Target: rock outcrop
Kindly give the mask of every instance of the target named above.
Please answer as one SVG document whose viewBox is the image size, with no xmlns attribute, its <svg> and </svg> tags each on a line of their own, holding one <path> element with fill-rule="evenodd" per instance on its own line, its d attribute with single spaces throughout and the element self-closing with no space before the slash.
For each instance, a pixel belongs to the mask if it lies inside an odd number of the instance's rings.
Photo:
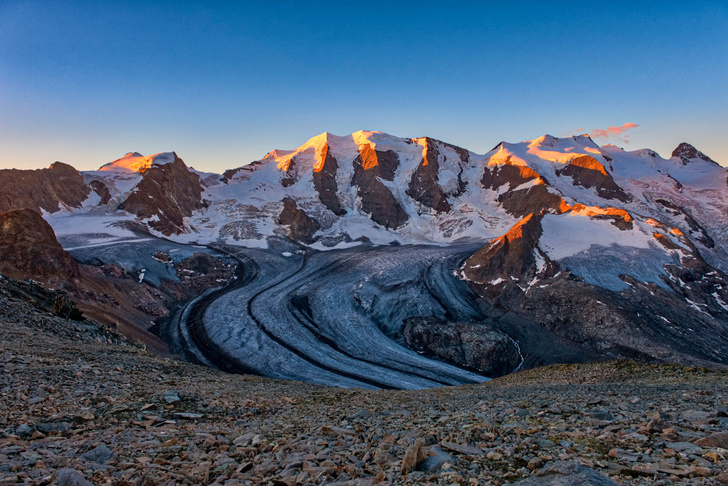
<svg viewBox="0 0 728 486">
<path fill-rule="evenodd" d="M 542 211 L 547 211 L 560 213 L 569 209 L 562 197 L 549 190 L 548 181 L 529 167 L 511 164 L 509 156 L 504 164 L 484 167 L 481 183 L 484 188 L 500 192 L 496 199 L 509 214 L 521 218 L 533 213 L 538 213 Z M 504 191 L 500 188 L 508 184 L 508 189 Z"/>
<path fill-rule="evenodd" d="M 338 216 L 343 216 L 348 212 L 342 207 L 337 194 L 338 188 L 336 180 L 338 165 L 336 158 L 330 152 L 328 143 L 323 148 L 321 156 L 322 162 L 320 166 L 314 168 L 313 177 L 313 181 L 314 187 L 318 194 L 321 202 L 331 211 Z"/>
<path fill-rule="evenodd" d="M 433 318 L 408 318 L 402 330 L 403 337 L 411 348 L 426 355 L 472 370 L 489 377 L 502 376 L 515 370 L 520 364 L 520 357 L 518 347 L 508 335 L 483 323 L 446 322 Z"/>
<path fill-rule="evenodd" d="M 73 207 L 80 207 L 82 203 L 90 193 L 89 187 L 84 184 L 82 175 L 72 166 L 60 162 L 56 162 L 46 169 L 30 170 L 4 169 L 0 171 L 0 212 L 16 209 L 29 208 L 40 214 L 41 209 L 51 213 L 59 211 L 62 206 Z"/>
<path fill-rule="evenodd" d="M 147 220 L 150 227 L 166 235 L 178 234 L 186 232 L 185 217 L 191 216 L 192 212 L 204 207 L 201 196 L 203 190 L 198 175 L 189 170 L 183 161 L 174 154 L 174 161 L 163 165 L 152 165 L 143 172 L 143 177 L 134 191 L 119 205 L 119 209 L 125 210 Z"/>
<path fill-rule="evenodd" d="M 434 209 L 437 213 L 449 212 L 451 208 L 444 191 L 438 184 L 440 169 L 438 159 L 440 155 L 435 141 L 429 138 L 425 138 L 423 142 L 425 146 L 423 159 L 416 169 L 413 173 L 406 193 L 424 206 Z"/>
<path fill-rule="evenodd" d="M 99 203 L 100 205 L 104 205 L 108 204 L 112 197 L 110 192 L 107 186 L 103 182 L 96 180 L 94 180 L 89 183 L 89 185 L 100 198 Z"/>
<path fill-rule="evenodd" d="M 504 164 L 489 167 L 485 167 L 481 180 L 482 186 L 487 189 L 497 190 L 508 183 L 509 190 L 513 190 L 522 184 L 534 180 L 543 183 L 542 179 L 534 170 L 527 166 L 515 165 L 510 163 L 510 158 L 509 156 Z"/>
<path fill-rule="evenodd" d="M 357 187 L 357 194 L 361 198 L 362 210 L 370 214 L 373 221 L 389 229 L 396 229 L 404 225 L 409 219 L 407 214 L 388 188 L 384 184 L 382 180 L 392 181 L 394 177 L 394 173 L 399 162 L 396 153 L 391 151 L 384 152 L 373 149 L 368 145 L 359 148 L 360 154 L 354 162 L 354 175 L 352 179 L 352 185 Z"/>
<path fill-rule="evenodd" d="M 475 253 L 466 261 L 462 275 L 479 288 L 480 293 L 490 299 L 493 304 L 505 289 L 513 287 L 515 281 L 532 279 L 539 271 L 546 276 L 553 276 L 558 270 L 558 265 L 550 260 L 538 247 L 538 242 L 542 232 L 541 223 L 543 213 L 528 215 L 520 221 L 504 235 L 491 241 L 483 248 Z M 544 264 L 544 269 L 537 268 L 536 261 L 537 256 Z"/>
<path fill-rule="evenodd" d="M 676 157 L 680 158 L 682 162 L 686 165 L 693 159 L 700 159 L 707 162 L 717 165 L 719 164 L 703 153 L 690 144 L 685 142 L 682 142 L 675 148 L 671 155 L 672 157 Z"/>
<path fill-rule="evenodd" d="M 7 211 L 0 215 L 0 273 L 18 280 L 31 278 L 36 280 L 58 284 L 67 282 L 79 276 L 79 264 L 62 247 L 58 242 L 51 226 L 35 211 L 28 209 Z"/>
<path fill-rule="evenodd" d="M 283 209 L 278 219 L 278 224 L 289 227 L 289 236 L 294 240 L 306 243 L 312 243 L 314 240 L 313 236 L 319 228 L 318 224 L 314 220 L 309 217 L 305 211 L 297 207 L 296 202 L 290 198 L 284 198 L 283 203 Z"/>
<path fill-rule="evenodd" d="M 694 239 L 700 242 L 708 248 L 715 248 L 715 242 L 706 229 L 684 208 L 672 202 L 662 198 L 659 198 L 654 201 L 665 208 L 665 211 L 669 212 L 674 217 L 678 217 L 683 218 L 687 226 L 688 234 Z"/>
<path fill-rule="evenodd" d="M 588 156 L 579 156 L 571 160 L 566 167 L 558 171 L 557 174 L 571 177 L 574 185 L 581 186 L 587 188 L 594 188 L 598 195 L 606 199 L 617 199 L 623 202 L 628 202 L 630 198 L 616 183 L 612 177 L 601 163 L 592 157 Z"/>
</svg>

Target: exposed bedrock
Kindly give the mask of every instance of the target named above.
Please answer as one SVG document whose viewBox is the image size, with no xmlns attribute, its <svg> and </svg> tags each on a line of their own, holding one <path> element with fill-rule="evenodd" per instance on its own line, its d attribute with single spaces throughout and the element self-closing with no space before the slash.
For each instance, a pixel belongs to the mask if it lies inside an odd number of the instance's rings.
<svg viewBox="0 0 728 486">
<path fill-rule="evenodd" d="M 62 206 L 79 207 L 87 197 L 90 191 L 89 187 L 84 183 L 82 175 L 70 165 L 59 162 L 56 162 L 46 169 L 30 170 L 6 169 L 0 170 L 0 213 L 14 209 L 30 208 L 40 214 L 41 209 L 51 213 L 59 211 Z"/>
<path fill-rule="evenodd" d="M 106 205 L 110 201 L 112 197 L 110 192 L 107 186 L 102 182 L 97 180 L 93 180 L 88 185 L 97 193 L 100 198 L 99 205 Z"/>
<path fill-rule="evenodd" d="M 547 276 L 553 276 L 558 269 L 558 265 L 550 261 L 538 248 L 538 242 L 542 233 L 541 222 L 543 214 L 530 214 L 519 222 L 504 235 L 499 238 L 493 240 L 466 260 L 463 273 L 480 294 L 494 304 L 498 304 L 500 296 L 519 280 L 530 280 L 540 272 Z M 537 255 L 546 263 L 545 268 L 539 269 L 536 264 Z M 478 284 L 474 282 L 481 282 L 488 285 Z"/>
<path fill-rule="evenodd" d="M 284 187 L 289 187 L 293 185 L 298 181 L 299 177 L 299 171 L 297 162 L 294 156 L 288 163 L 285 168 L 282 174 L 281 181 L 281 185 Z"/>
<path fill-rule="evenodd" d="M 185 217 L 190 216 L 193 211 L 204 207 L 201 197 L 203 189 L 198 175 L 190 171 L 182 160 L 176 154 L 173 162 L 161 165 L 154 165 L 144 172 L 142 179 L 127 199 L 120 204 L 119 208 L 127 211 L 145 219 L 149 219 L 148 223 L 150 227 L 166 235 L 179 234 L 185 232 Z"/>
<path fill-rule="evenodd" d="M 408 220 L 408 215 L 391 192 L 380 179 L 391 181 L 394 177 L 394 173 L 399 163 L 396 153 L 392 151 L 383 152 L 372 149 L 368 144 L 360 149 L 360 153 L 354 161 L 354 174 L 351 184 L 357 187 L 357 193 L 361 201 L 363 211 L 371 215 L 373 221 L 389 229 L 396 229 L 404 225 Z"/>
<path fill-rule="evenodd" d="M 510 156 L 504 164 L 491 167 L 485 167 L 481 181 L 482 186 L 487 189 L 497 190 L 505 184 L 509 184 L 509 190 L 513 190 L 520 185 L 532 180 L 540 179 L 540 176 L 532 169 L 526 166 L 520 166 L 509 164 Z"/>
<path fill-rule="evenodd" d="M 330 211 L 339 216 L 345 215 L 347 211 L 342 207 L 337 194 L 338 186 L 337 187 L 336 177 L 338 169 L 338 164 L 336 159 L 330 152 L 328 144 L 326 144 L 323 149 L 322 157 L 323 163 L 320 167 L 314 169 L 313 176 L 313 181 L 314 187 L 318 194 L 320 200 Z"/>
<path fill-rule="evenodd" d="M 515 370 L 522 363 L 517 344 L 506 334 L 484 323 L 445 322 L 430 316 L 406 319 L 402 332 L 406 342 L 411 348 L 428 356 L 443 360 L 490 377 L 502 376 Z"/>
<path fill-rule="evenodd" d="M 573 158 L 564 169 L 557 171 L 557 175 L 563 175 L 571 177 L 574 185 L 581 186 L 587 188 L 594 188 L 598 195 L 607 199 L 617 199 L 623 202 L 627 202 L 631 200 L 630 196 L 625 193 L 616 183 L 612 177 L 601 163 L 592 157 L 586 155 Z"/>
<path fill-rule="evenodd" d="M 449 212 L 451 208 L 443 189 L 438 183 L 440 167 L 438 160 L 440 156 L 436 143 L 433 139 L 425 138 L 426 147 L 422 162 L 417 167 L 413 173 L 406 193 L 411 197 L 423 205 L 433 209 L 438 213 Z"/>
<path fill-rule="evenodd" d="M 312 243 L 314 240 L 313 236 L 319 228 L 318 224 L 307 215 L 305 211 L 297 207 L 296 202 L 291 198 L 283 198 L 283 208 L 278 219 L 278 224 L 284 225 L 289 227 L 288 232 L 289 236 L 294 240 L 306 243 Z"/>
<path fill-rule="evenodd" d="M 506 184 L 509 189 L 498 196 L 497 200 L 507 212 L 517 217 L 523 217 L 533 213 L 538 213 L 542 211 L 546 211 L 558 213 L 564 212 L 570 208 L 562 197 L 549 190 L 548 182 L 531 168 L 525 166 L 511 165 L 509 156 L 505 164 L 491 167 L 485 167 L 481 181 L 482 187 L 496 191 Z"/>
<path fill-rule="evenodd" d="M 506 211 L 512 215 L 518 217 L 522 217 L 532 213 L 537 213 L 543 211 L 553 212 L 558 214 L 567 211 L 569 207 L 562 197 L 549 191 L 548 186 L 541 184 L 506 192 L 499 196 L 498 200 Z"/>
<path fill-rule="evenodd" d="M 665 212 L 669 213 L 673 217 L 683 218 L 688 228 L 689 234 L 690 236 L 709 248 L 715 248 L 715 242 L 706 229 L 684 208 L 664 198 L 658 198 L 653 201 L 663 207 Z"/>
<path fill-rule="evenodd" d="M 700 159 L 707 162 L 717 165 L 719 164 L 703 153 L 690 144 L 685 142 L 682 142 L 675 148 L 671 155 L 672 157 L 676 157 L 680 158 L 684 165 L 690 164 L 691 159 Z"/>
<path fill-rule="evenodd" d="M 0 216 L 0 273 L 18 280 L 31 278 L 37 280 L 53 282 L 66 282 L 79 276 L 79 264 L 62 247 L 58 242 L 51 226 L 35 211 L 28 209 L 21 209 L 4 212 Z"/>
</svg>

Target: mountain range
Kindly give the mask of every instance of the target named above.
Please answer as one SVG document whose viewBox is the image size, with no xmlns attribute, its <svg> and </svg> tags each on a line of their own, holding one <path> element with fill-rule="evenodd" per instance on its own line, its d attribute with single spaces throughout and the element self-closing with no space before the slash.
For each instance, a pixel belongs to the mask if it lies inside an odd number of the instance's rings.
<svg viewBox="0 0 728 486">
<path fill-rule="evenodd" d="M 629 152 L 613 145 L 598 145 L 586 135 L 558 139 L 548 135 L 520 143 L 501 143 L 483 155 L 431 138 L 401 138 L 379 132 L 361 131 L 342 137 L 323 132 L 294 150 L 274 150 L 258 161 L 217 174 L 195 171 L 173 152 L 144 156 L 134 151 L 93 171 L 80 172 L 60 161 L 41 171 L 0 170 L 0 210 L 3 220 L 0 248 L 10 256 L 0 269 L 6 275 L 44 280 L 52 285 L 64 279 L 83 279 L 75 261 L 56 255 L 69 253 L 86 265 L 119 265 L 127 276 L 143 273 L 140 260 L 96 262 L 83 252 L 145 239 L 195 247 L 244 247 L 276 252 L 276 239 L 288 240 L 309 253 L 391 245 L 473 245 L 476 249 L 458 261 L 450 271 L 476 295 L 484 317 L 466 322 L 444 314 L 407 315 L 403 322 L 382 323 L 393 339 L 424 355 L 478 371 L 494 356 L 510 356 L 497 373 L 507 372 L 522 360 L 524 365 L 623 358 L 720 366 L 728 365 L 728 170 L 689 144 L 681 143 L 667 160 L 648 148 Z M 26 255 L 17 249 L 34 246 L 20 236 L 24 221 L 35 229 L 42 226 L 31 213 L 44 217 L 65 251 L 44 231 L 33 237 L 46 242 L 54 265 L 33 269 L 26 260 L 43 261 L 36 255 Z M 502 335 L 484 344 L 482 337 L 490 332 Z M 163 291 L 164 279 L 146 282 Z M 63 273 L 48 273 L 65 261 Z M 193 295 L 178 292 L 177 303 Z M 507 340 L 517 343 L 518 353 Z"/>
</svg>

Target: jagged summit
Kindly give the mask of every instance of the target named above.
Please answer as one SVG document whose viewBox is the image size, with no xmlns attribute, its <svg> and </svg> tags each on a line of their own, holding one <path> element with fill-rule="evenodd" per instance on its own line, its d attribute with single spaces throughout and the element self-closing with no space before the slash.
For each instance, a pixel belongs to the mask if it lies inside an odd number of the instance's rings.
<svg viewBox="0 0 728 486">
<path fill-rule="evenodd" d="M 675 149 L 670 156 L 680 158 L 684 164 L 688 163 L 693 159 L 700 159 L 704 161 L 719 165 L 719 164 L 703 153 L 690 144 L 685 142 L 681 142 Z"/>
<path fill-rule="evenodd" d="M 107 171 L 131 173 L 142 173 L 154 165 L 163 165 L 174 162 L 177 156 L 174 152 L 163 152 L 147 156 L 145 156 L 137 152 L 129 152 L 124 156 L 100 167 L 98 171 Z"/>
</svg>

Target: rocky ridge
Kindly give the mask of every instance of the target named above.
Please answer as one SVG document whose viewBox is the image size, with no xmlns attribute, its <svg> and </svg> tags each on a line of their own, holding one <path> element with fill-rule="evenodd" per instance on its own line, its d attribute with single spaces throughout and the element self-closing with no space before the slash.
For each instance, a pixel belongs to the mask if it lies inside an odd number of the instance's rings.
<svg viewBox="0 0 728 486">
<path fill-rule="evenodd" d="M 0 169 L 0 212 L 16 209 L 29 208 L 40 214 L 42 210 L 52 213 L 59 211 L 62 207 L 79 208 L 90 193 L 90 189 L 84 183 L 82 175 L 72 166 L 60 162 L 56 162 L 46 169 L 32 170 Z"/>
<path fill-rule="evenodd" d="M 29 209 L 21 209 L 0 213 L 0 266 L 0 274 L 18 279 L 33 278 L 59 285 L 66 283 L 79 277 L 80 272 L 78 263 L 59 244 L 51 227 L 38 213 Z"/>
<path fill-rule="evenodd" d="M 623 358 L 711 365 L 728 363 L 726 321 L 726 274 L 708 265 L 694 246 L 678 230 L 667 228 L 652 220 L 638 221 L 622 210 L 600 210 L 578 206 L 560 216 L 539 214 L 529 215 L 502 237 L 493 240 L 485 247 L 466 260 L 461 268 L 461 276 L 494 307 L 490 315 L 498 315 L 494 327 L 509 334 L 520 343 L 528 367 L 553 361 L 542 341 L 545 337 L 559 351 L 559 361 L 569 349 L 575 353 L 565 361 Z M 641 278 L 620 273 L 636 271 L 624 268 L 609 277 L 610 268 L 600 270 L 592 257 L 588 259 L 590 271 L 577 276 L 568 267 L 582 269 L 577 262 L 578 254 L 557 260 L 548 256 L 561 249 L 549 248 L 543 233 L 547 220 L 588 218 L 590 225 L 612 227 L 618 238 L 627 238 L 644 225 L 646 237 L 658 242 L 676 260 L 655 264 L 651 278 L 642 267 Z M 651 264 L 634 262 L 633 267 Z M 685 301 L 694 303 L 686 309 Z M 609 258 L 609 250 L 605 249 L 605 258 Z"/>
<path fill-rule="evenodd" d="M 134 214 L 146 221 L 151 228 L 165 235 L 179 234 L 190 230 L 185 224 L 185 217 L 191 216 L 193 212 L 204 207 L 201 197 L 203 189 L 198 175 L 188 169 L 184 163 L 176 154 L 172 154 L 174 158 L 172 162 L 158 165 L 151 165 L 143 171 L 141 180 L 118 208 Z"/>
</svg>

